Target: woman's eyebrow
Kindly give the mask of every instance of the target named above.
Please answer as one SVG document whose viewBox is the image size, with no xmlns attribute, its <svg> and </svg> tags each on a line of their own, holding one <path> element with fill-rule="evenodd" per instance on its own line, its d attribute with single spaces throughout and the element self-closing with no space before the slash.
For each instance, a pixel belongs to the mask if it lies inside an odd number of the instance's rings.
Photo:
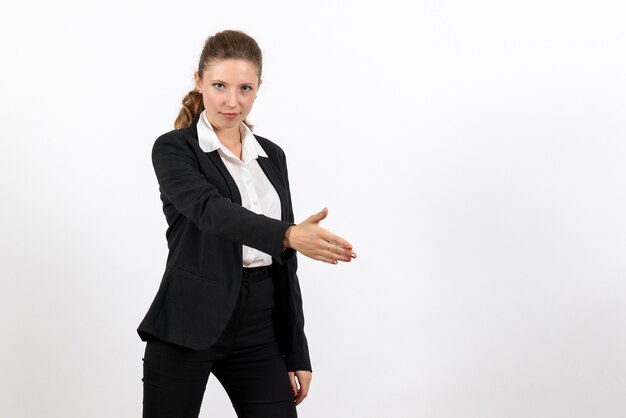
<svg viewBox="0 0 626 418">
<path fill-rule="evenodd" d="M 223 81 L 219 79 L 214 79 L 210 81 L 213 83 L 219 83 L 227 85 L 231 84 L 230 83 Z M 238 84 L 240 85 L 257 85 L 257 83 L 253 81 L 249 81 L 251 82 L 244 82 Z"/>
</svg>

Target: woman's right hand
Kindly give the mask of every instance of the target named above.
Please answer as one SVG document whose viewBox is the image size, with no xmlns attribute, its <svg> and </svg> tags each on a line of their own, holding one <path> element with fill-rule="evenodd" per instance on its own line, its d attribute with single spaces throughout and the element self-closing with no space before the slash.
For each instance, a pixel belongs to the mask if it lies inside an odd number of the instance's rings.
<svg viewBox="0 0 626 418">
<path fill-rule="evenodd" d="M 353 250 L 351 244 L 342 238 L 320 227 L 319 222 L 326 218 L 329 209 L 325 208 L 320 212 L 311 216 L 301 223 L 288 228 L 283 239 L 283 247 L 287 248 L 291 248 L 310 258 L 328 263 L 335 264 L 339 261 L 349 262 L 351 259 L 356 258 L 356 254 Z"/>
</svg>

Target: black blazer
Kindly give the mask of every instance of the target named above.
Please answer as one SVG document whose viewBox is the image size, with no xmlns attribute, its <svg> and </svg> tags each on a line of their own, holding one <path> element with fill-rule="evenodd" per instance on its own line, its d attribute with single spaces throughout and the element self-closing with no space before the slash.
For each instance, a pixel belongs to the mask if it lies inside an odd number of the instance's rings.
<svg viewBox="0 0 626 418">
<path fill-rule="evenodd" d="M 281 203 L 281 220 L 273 219 L 250 211 L 241 206 L 241 197 L 235 182 L 216 151 L 204 153 L 199 146 L 196 126 L 197 116 L 188 128 L 171 131 L 157 138 L 152 149 L 152 161 L 158 181 L 163 210 L 168 224 L 166 235 L 169 251 L 164 274 L 157 293 L 146 315 L 137 330 L 142 340 L 147 341 L 151 336 L 194 349 L 208 348 L 216 341 L 225 327 L 234 309 L 240 286 L 242 273 L 242 244 L 269 254 L 273 257 L 272 271 L 275 287 L 276 307 L 275 311 L 276 333 L 288 370 L 311 370 L 307 341 L 303 330 L 304 322 L 301 293 L 296 273 L 297 265 L 296 251 L 281 248 L 285 230 L 294 222 L 285 156 L 281 148 L 267 139 L 254 135 L 269 157 L 259 157 L 257 161 L 278 193 Z"/>
</svg>

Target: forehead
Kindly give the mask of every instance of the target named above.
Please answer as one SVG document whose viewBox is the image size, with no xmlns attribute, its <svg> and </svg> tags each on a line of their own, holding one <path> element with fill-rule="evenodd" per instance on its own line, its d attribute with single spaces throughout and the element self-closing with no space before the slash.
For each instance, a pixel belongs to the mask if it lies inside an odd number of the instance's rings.
<svg viewBox="0 0 626 418">
<path fill-rule="evenodd" d="M 258 69 L 256 65 L 250 61 L 239 59 L 226 59 L 209 62 L 205 68 L 203 78 L 217 79 L 234 83 L 237 82 L 257 82 L 259 78 L 258 75 Z"/>
</svg>

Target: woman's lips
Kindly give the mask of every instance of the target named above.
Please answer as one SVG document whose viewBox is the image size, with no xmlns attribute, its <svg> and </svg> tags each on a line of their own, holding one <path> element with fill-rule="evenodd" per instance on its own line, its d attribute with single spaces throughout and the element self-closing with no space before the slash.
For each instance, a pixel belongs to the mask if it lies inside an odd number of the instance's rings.
<svg viewBox="0 0 626 418">
<path fill-rule="evenodd" d="M 240 113 L 221 113 L 221 115 L 228 119 L 233 119 L 240 115 L 238 114 Z"/>
</svg>

